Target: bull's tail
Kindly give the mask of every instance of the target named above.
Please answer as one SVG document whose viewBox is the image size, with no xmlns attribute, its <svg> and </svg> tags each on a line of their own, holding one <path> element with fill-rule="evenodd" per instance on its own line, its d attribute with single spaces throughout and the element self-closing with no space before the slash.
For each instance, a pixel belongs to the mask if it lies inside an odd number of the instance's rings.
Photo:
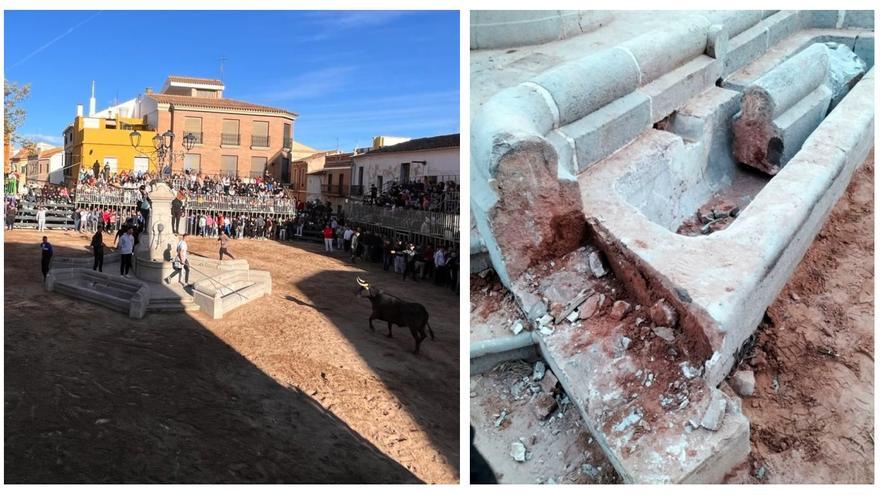
<svg viewBox="0 0 880 495">
<path fill-rule="evenodd" d="M 426 325 L 428 329 L 430 334 L 431 340 L 435 340 L 435 336 L 430 324 L 426 318 L 425 325 Z"/>
</svg>

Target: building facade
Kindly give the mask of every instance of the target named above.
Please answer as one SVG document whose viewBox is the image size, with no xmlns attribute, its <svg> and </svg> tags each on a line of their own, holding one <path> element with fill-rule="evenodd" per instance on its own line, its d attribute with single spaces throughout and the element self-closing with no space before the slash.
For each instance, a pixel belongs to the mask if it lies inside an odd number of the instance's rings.
<svg viewBox="0 0 880 495">
<path fill-rule="evenodd" d="M 370 187 L 375 185 L 379 191 L 386 189 L 392 182 L 404 183 L 414 181 L 433 183 L 441 181 L 453 180 L 458 184 L 460 172 L 460 134 L 453 134 L 415 139 L 390 146 L 383 146 L 352 157 L 352 165 L 350 170 L 351 196 L 360 196 L 369 194 Z"/>
<path fill-rule="evenodd" d="M 92 103 L 88 117 L 82 115 L 82 106 L 78 107 L 78 117 L 65 133 L 65 149 L 70 148 L 71 174 L 76 175 L 81 167 L 92 169 L 96 160 L 102 169 L 105 164 L 115 171 L 140 171 L 145 165 L 148 171 L 157 171 L 170 162 L 173 172 L 191 171 L 211 175 L 260 176 L 267 174 L 280 178 L 289 167 L 293 142 L 293 128 L 296 114 L 283 109 L 224 98 L 225 87 L 220 80 L 177 76 L 169 76 L 158 94 L 147 88 L 143 95 L 101 111 L 94 111 Z M 169 131 L 174 134 L 165 163 L 159 163 L 152 140 L 156 133 L 163 134 Z M 192 134 L 194 143 L 189 151 L 183 147 L 183 139 L 186 134 Z M 139 143 L 132 143 L 130 133 L 136 129 L 141 135 Z"/>
<path fill-rule="evenodd" d="M 63 165 L 63 148 L 59 147 L 55 147 L 39 151 L 34 150 L 28 157 L 25 174 L 28 182 L 51 182 L 59 184 L 63 181 L 62 171 Z M 55 182 L 51 181 L 54 177 Z"/>
</svg>

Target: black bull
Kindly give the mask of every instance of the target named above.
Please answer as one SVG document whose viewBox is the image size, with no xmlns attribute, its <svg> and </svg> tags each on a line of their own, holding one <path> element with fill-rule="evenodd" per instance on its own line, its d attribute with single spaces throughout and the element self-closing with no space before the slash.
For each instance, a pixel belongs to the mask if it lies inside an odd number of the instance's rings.
<svg viewBox="0 0 880 495">
<path fill-rule="evenodd" d="M 371 287 L 361 287 L 361 294 L 365 294 L 372 304 L 372 312 L 369 318 L 369 325 L 371 330 L 375 331 L 373 324 L 374 319 L 386 321 L 388 325 L 388 338 L 392 338 L 392 324 L 409 328 L 415 341 L 414 354 L 418 354 L 421 342 L 426 338 L 425 327 L 430 331 L 431 340 L 436 340 L 433 331 L 428 321 L 430 315 L 422 304 L 404 301 L 394 296 Z"/>
</svg>

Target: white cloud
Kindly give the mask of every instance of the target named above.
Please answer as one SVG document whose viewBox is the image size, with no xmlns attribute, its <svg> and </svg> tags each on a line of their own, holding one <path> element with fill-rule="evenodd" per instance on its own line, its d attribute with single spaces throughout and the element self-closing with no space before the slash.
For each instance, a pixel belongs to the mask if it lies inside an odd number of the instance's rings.
<svg viewBox="0 0 880 495">
<path fill-rule="evenodd" d="M 22 139 L 32 141 L 36 143 L 45 143 L 50 144 L 54 146 L 59 146 L 62 144 L 63 140 L 61 135 L 32 134 L 22 134 L 21 137 Z"/>
<path fill-rule="evenodd" d="M 336 66 L 310 71 L 283 82 L 274 84 L 268 90 L 243 96 L 241 98 L 247 100 L 278 102 L 316 98 L 330 94 L 345 87 L 353 81 L 352 75 L 358 67 L 352 66 Z"/>
<path fill-rule="evenodd" d="M 403 11 L 326 11 L 310 13 L 306 17 L 311 23 L 314 31 L 297 39 L 302 42 L 311 42 L 322 41 L 355 29 L 361 30 L 386 24 L 411 13 Z"/>
</svg>

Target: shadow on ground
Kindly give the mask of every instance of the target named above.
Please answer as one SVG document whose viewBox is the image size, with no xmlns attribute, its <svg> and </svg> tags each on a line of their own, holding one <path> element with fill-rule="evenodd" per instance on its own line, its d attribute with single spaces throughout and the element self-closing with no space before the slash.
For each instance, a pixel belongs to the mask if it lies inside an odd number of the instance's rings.
<svg viewBox="0 0 880 495">
<path fill-rule="evenodd" d="M 38 244 L 5 243 L 5 461 L 6 483 L 124 483 L 147 482 L 220 483 L 232 482 L 407 483 L 420 482 L 412 473 L 385 455 L 300 390 L 283 387 L 190 316 L 183 314 L 151 314 L 142 320 L 132 320 L 103 308 L 46 292 L 40 283 Z M 56 247 L 56 256 L 87 254 L 78 249 Z M 457 391 L 457 382 L 447 385 Z"/>
</svg>

